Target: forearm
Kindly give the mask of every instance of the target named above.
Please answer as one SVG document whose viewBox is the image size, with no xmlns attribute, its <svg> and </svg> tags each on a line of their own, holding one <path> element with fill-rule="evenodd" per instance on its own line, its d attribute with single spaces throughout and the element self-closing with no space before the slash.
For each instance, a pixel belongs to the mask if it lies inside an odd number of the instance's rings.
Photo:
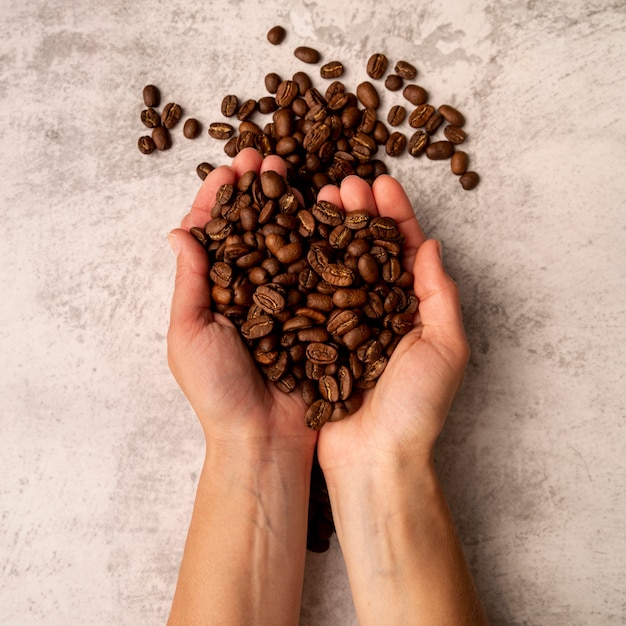
<svg viewBox="0 0 626 626">
<path fill-rule="evenodd" d="M 225 452 L 216 447 L 209 449 L 199 483 L 169 624 L 272 625 L 297 624 L 303 583 L 309 487 L 312 451 L 303 455 L 293 452 L 267 453 Z"/>
<path fill-rule="evenodd" d="M 482 625 L 488 623 L 479 603 L 463 553 L 455 532 L 449 510 L 434 471 L 430 465 L 422 469 L 410 468 L 387 469 L 384 473 L 366 466 L 342 478 L 327 477 L 329 491 L 338 537 L 346 563 L 355 606 L 360 624 L 427 625 L 431 624 Z"/>
</svg>

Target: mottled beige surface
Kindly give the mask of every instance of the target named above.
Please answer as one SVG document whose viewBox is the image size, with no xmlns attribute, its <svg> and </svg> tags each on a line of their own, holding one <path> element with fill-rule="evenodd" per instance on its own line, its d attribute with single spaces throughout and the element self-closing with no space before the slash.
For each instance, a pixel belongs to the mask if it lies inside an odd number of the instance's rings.
<svg viewBox="0 0 626 626">
<path fill-rule="evenodd" d="M 193 170 L 199 161 L 226 162 L 221 146 L 204 135 L 193 143 L 182 138 L 179 126 L 171 152 L 144 157 L 137 150 L 141 89 L 147 81 L 160 85 L 165 101 L 175 100 L 206 124 L 219 118 L 220 98 L 231 91 L 243 98 L 263 95 L 263 75 L 272 69 L 285 76 L 306 68 L 290 54 L 297 45 L 315 45 L 327 60 L 340 59 L 348 68 L 345 81 L 354 86 L 365 78 L 365 59 L 376 50 L 414 62 L 435 103 L 451 102 L 466 112 L 472 164 L 484 177 L 477 191 L 464 193 L 443 164 L 405 158 L 393 163 L 393 173 L 403 182 L 428 233 L 443 240 L 446 265 L 459 283 L 473 355 L 463 388 L 447 423 L 438 451 L 440 473 L 483 601 L 494 625 L 616 625 L 625 623 L 625 413 L 624 212 L 626 15 L 623 2 L 594 1 L 462 2 L 199 1 L 139 2 L 0 0 L 0 208 L 2 215 L 0 330 L 1 377 L 0 454 L 0 620 L 4 625 L 163 624 L 168 613 L 202 457 L 201 431 L 166 367 L 165 344 L 174 267 L 165 236 L 187 210 L 200 183 Z M 309 557 L 301 625 L 356 625 L 340 550 L 335 542 L 330 552 Z M 264 32 L 278 22 L 290 32 L 282 48 L 268 46 Z M 386 105 L 400 101 L 400 94 L 386 94 Z"/>
</svg>

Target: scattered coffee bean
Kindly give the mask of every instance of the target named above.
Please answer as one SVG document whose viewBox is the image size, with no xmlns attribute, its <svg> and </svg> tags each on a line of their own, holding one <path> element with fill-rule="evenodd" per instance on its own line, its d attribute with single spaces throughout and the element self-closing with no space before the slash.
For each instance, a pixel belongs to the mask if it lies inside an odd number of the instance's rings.
<svg viewBox="0 0 626 626">
<path fill-rule="evenodd" d="M 388 114 L 387 119 L 388 123 L 392 126 L 399 126 L 404 120 L 406 116 L 406 110 L 404 106 L 400 105 L 394 105 L 390 110 Z"/>
<path fill-rule="evenodd" d="M 403 153 L 406 147 L 407 143 L 406 135 L 400 132 L 393 132 L 390 136 L 386 144 L 385 148 L 388 155 L 393 157 L 398 156 Z"/>
<path fill-rule="evenodd" d="M 409 125 L 414 128 L 419 128 L 425 126 L 429 119 L 433 114 L 435 110 L 433 106 L 429 104 L 423 104 L 418 106 L 409 116 Z"/>
<path fill-rule="evenodd" d="M 138 141 L 138 147 L 140 151 L 144 154 L 149 154 L 153 152 L 156 148 L 154 140 L 149 136 L 141 136 Z"/>
<path fill-rule="evenodd" d="M 406 61 L 400 60 L 395 66 L 395 72 L 401 77 L 408 80 L 413 80 L 417 75 L 417 69 L 410 63 Z"/>
<path fill-rule="evenodd" d="M 344 68 L 342 63 L 338 61 L 332 61 L 323 65 L 320 69 L 320 74 L 322 78 L 336 78 L 342 76 L 344 72 Z"/>
<path fill-rule="evenodd" d="M 452 173 L 459 176 L 465 174 L 468 166 L 469 158 L 466 152 L 462 151 L 456 151 L 451 158 L 451 169 Z"/>
<path fill-rule="evenodd" d="M 267 33 L 267 40 L 273 45 L 277 45 L 281 44 L 284 40 L 286 36 L 286 30 L 281 25 L 276 25 L 270 29 Z"/>
<path fill-rule="evenodd" d="M 200 179 L 203 180 L 207 177 L 209 173 L 215 169 L 212 165 L 206 162 L 202 162 L 196 167 L 196 172 Z"/>
<path fill-rule="evenodd" d="M 264 79 L 264 83 L 267 90 L 270 94 L 275 94 L 282 80 L 278 74 L 274 72 L 271 72 L 266 75 Z"/>
<path fill-rule="evenodd" d="M 143 89 L 143 99 L 146 107 L 151 108 L 158 107 L 160 103 L 160 93 L 159 89 L 155 86 L 150 84 L 151 85 L 146 85 Z"/>
<path fill-rule="evenodd" d="M 223 99 L 221 105 L 221 113 L 226 117 L 232 117 L 237 111 L 239 107 L 238 97 L 234 95 L 226 95 Z"/>
<path fill-rule="evenodd" d="M 182 114 L 182 110 L 179 104 L 173 103 L 167 103 L 164 108 L 161 117 L 161 122 L 165 128 L 170 129 L 174 127 L 178 122 Z"/>
<path fill-rule="evenodd" d="M 161 119 L 159 115 L 156 110 L 152 108 L 147 109 L 142 111 L 140 117 L 143 124 L 148 128 L 155 128 L 161 124 Z"/>
<path fill-rule="evenodd" d="M 374 53 L 369 59 L 367 65 L 366 71 L 369 76 L 374 79 L 380 79 L 385 74 L 388 64 L 388 59 L 384 54 L 380 53 Z"/>
<path fill-rule="evenodd" d="M 211 123 L 209 127 L 208 132 L 210 136 L 216 139 L 227 139 L 232 138 L 235 130 L 234 127 L 229 124 L 221 122 L 217 122 L 215 123 Z"/>
<path fill-rule="evenodd" d="M 152 132 L 152 139 L 158 151 L 163 151 L 169 149 L 171 146 L 171 140 L 170 135 L 168 129 L 164 126 L 159 126 L 154 128 Z"/>
<path fill-rule="evenodd" d="M 305 46 L 298 46 L 294 51 L 294 55 L 300 60 L 306 63 L 311 64 L 315 64 L 319 62 L 320 58 L 320 53 L 315 49 L 311 47 Z"/>
<path fill-rule="evenodd" d="M 195 139 L 200 133 L 200 125 L 197 119 L 193 118 L 190 118 L 185 121 L 183 128 L 183 133 L 186 138 L 191 139 Z"/>
<path fill-rule="evenodd" d="M 426 156 L 432 160 L 442 160 L 450 158 L 454 152 L 454 143 L 447 141 L 437 141 L 429 144 L 426 149 Z"/>
<path fill-rule="evenodd" d="M 462 127 L 465 123 L 465 119 L 462 113 L 450 105 L 444 104 L 439 107 L 438 110 L 449 123 L 455 126 Z"/>
<path fill-rule="evenodd" d="M 428 135 L 434 135 L 439 128 L 442 124 L 444 119 L 440 113 L 436 112 L 430 116 L 428 120 L 424 126 L 424 128 Z"/>
<path fill-rule="evenodd" d="M 453 125 L 449 125 L 444 128 L 444 133 L 447 139 L 456 145 L 461 144 L 465 141 L 466 137 L 465 131 L 461 128 L 457 126 Z"/>
<path fill-rule="evenodd" d="M 389 74 L 385 80 L 385 87 L 390 91 L 396 91 L 400 90 L 403 86 L 403 78 L 396 74 Z"/>
<path fill-rule="evenodd" d="M 410 102 L 414 105 L 417 106 L 424 104 L 428 101 L 428 94 L 425 89 L 418 85 L 410 84 L 405 87 L 403 91 L 403 96 Z"/>
<path fill-rule="evenodd" d="M 356 89 L 356 95 L 359 101 L 367 108 L 372 109 L 376 109 L 379 107 L 380 101 L 378 93 L 372 82 L 366 81 L 359 84 Z"/>
<path fill-rule="evenodd" d="M 460 177 L 460 182 L 465 190 L 472 190 L 478 185 L 479 181 L 479 175 L 473 171 L 469 171 L 465 173 Z"/>
<path fill-rule="evenodd" d="M 426 150 L 430 142 L 430 139 L 428 135 L 425 131 L 416 131 L 409 140 L 408 145 L 408 151 L 410 155 L 414 157 L 418 157 L 422 155 Z"/>
</svg>

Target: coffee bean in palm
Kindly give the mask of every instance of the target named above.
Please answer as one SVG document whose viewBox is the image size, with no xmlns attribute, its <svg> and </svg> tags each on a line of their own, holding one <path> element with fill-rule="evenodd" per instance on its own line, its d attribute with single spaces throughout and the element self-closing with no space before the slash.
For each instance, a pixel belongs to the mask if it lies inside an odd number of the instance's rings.
<svg viewBox="0 0 626 626">
<path fill-rule="evenodd" d="M 332 61 L 323 65 L 320 69 L 320 74 L 322 78 L 336 78 L 342 76 L 344 72 L 344 68 L 342 63 L 338 61 Z"/>
<path fill-rule="evenodd" d="M 283 42 L 286 36 L 286 30 L 281 25 L 276 25 L 268 31 L 266 36 L 268 41 L 273 45 L 278 45 Z"/>
<path fill-rule="evenodd" d="M 200 131 L 200 125 L 197 119 L 193 118 L 190 118 L 185 121 L 183 128 L 183 133 L 186 138 L 191 139 L 195 139 L 199 135 Z"/>
<path fill-rule="evenodd" d="M 177 124 L 181 117 L 182 113 L 182 109 L 180 105 L 176 103 L 169 103 L 165 105 L 165 106 L 161 115 L 161 121 L 164 127 L 168 129 L 173 128 Z"/>
<path fill-rule="evenodd" d="M 320 399 L 312 403 L 309 407 L 305 415 L 305 424 L 312 430 L 319 430 L 329 419 L 332 413 L 332 404 L 326 400 Z"/>
<path fill-rule="evenodd" d="M 167 128 L 163 126 L 159 126 L 154 128 L 152 132 L 152 139 L 156 147 L 160 151 L 168 150 L 171 146 L 171 138 L 169 132 Z"/>
<path fill-rule="evenodd" d="M 372 83 L 368 81 L 364 81 L 357 86 L 356 91 L 356 96 L 365 108 L 376 109 L 380 106 L 380 101 L 378 93 L 376 89 Z"/>
<path fill-rule="evenodd" d="M 138 141 L 138 147 L 140 151 L 144 154 L 149 154 L 153 152 L 156 148 L 155 142 L 153 141 L 152 137 L 148 136 L 141 136 Z"/>
<path fill-rule="evenodd" d="M 459 176 L 464 174 L 467 170 L 469 158 L 466 152 L 458 150 L 454 153 L 451 158 L 451 169 L 452 173 Z"/>
<path fill-rule="evenodd" d="M 453 125 L 449 125 L 444 128 L 444 133 L 447 139 L 451 142 L 456 145 L 462 144 L 465 140 L 467 135 L 463 129 L 458 126 Z"/>
<path fill-rule="evenodd" d="M 465 119 L 462 113 L 461 113 L 455 108 L 447 104 L 439 106 L 438 110 L 449 123 L 456 126 L 461 127 L 465 124 Z"/>
<path fill-rule="evenodd" d="M 401 60 L 396 63 L 394 70 L 400 76 L 405 79 L 410 80 L 414 79 L 417 75 L 417 69 L 411 63 Z"/>
<path fill-rule="evenodd" d="M 479 175 L 473 171 L 469 171 L 465 173 L 460 177 L 460 182 L 462 186 L 465 190 L 472 190 L 478 185 L 479 181 Z"/>
<path fill-rule="evenodd" d="M 388 64 L 388 59 L 384 54 L 380 53 L 376 53 L 371 55 L 369 59 L 367 64 L 366 71 L 369 76 L 374 79 L 380 79 L 385 74 Z"/>
<path fill-rule="evenodd" d="M 430 143 L 426 149 L 426 156 L 432 160 L 442 160 L 450 158 L 454 152 L 454 144 L 449 141 L 438 141 Z"/>
<path fill-rule="evenodd" d="M 143 99 L 146 106 L 150 108 L 158 107 L 160 103 L 160 90 L 155 86 L 150 84 L 143 87 Z"/>
<path fill-rule="evenodd" d="M 402 77 L 397 74 L 389 74 L 385 80 L 385 87 L 390 91 L 399 91 L 403 86 L 404 81 Z"/>
<path fill-rule="evenodd" d="M 305 46 L 298 46 L 294 51 L 294 55 L 300 60 L 306 63 L 313 64 L 318 63 L 320 59 L 320 53 L 315 49 L 311 47 Z"/>
<path fill-rule="evenodd" d="M 161 124 L 161 120 L 160 116 L 157 111 L 153 108 L 149 108 L 142 111 L 140 115 L 141 120 L 144 125 L 148 128 L 155 128 Z"/>
</svg>

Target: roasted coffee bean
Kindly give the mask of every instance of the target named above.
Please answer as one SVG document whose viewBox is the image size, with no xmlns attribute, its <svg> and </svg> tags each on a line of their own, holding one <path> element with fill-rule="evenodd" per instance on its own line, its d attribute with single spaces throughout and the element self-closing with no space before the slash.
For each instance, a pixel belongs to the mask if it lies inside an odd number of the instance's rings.
<svg viewBox="0 0 626 626">
<path fill-rule="evenodd" d="M 388 64 L 388 59 L 384 54 L 380 53 L 374 53 L 369 59 L 367 65 L 366 71 L 369 76 L 374 79 L 380 79 L 385 74 Z"/>
<path fill-rule="evenodd" d="M 449 141 L 438 141 L 430 143 L 426 149 L 426 156 L 432 160 L 441 160 L 449 158 L 454 154 L 454 144 Z"/>
<path fill-rule="evenodd" d="M 428 94 L 424 88 L 418 85 L 410 84 L 405 87 L 403 91 L 403 96 L 410 102 L 415 106 L 419 106 L 426 103 L 428 99 Z"/>
<path fill-rule="evenodd" d="M 332 299 L 334 305 L 344 309 L 348 308 L 352 309 L 361 307 L 365 305 L 368 298 L 367 293 L 364 289 L 358 288 L 348 289 L 350 288 L 338 288 L 334 293 Z"/>
<path fill-rule="evenodd" d="M 344 217 L 343 213 L 339 207 L 328 201 L 324 201 L 322 200 L 313 205 L 311 210 L 313 217 L 323 224 L 326 224 L 333 227 L 340 225 L 343 221 Z"/>
<path fill-rule="evenodd" d="M 307 346 L 306 351 L 307 359 L 313 363 L 323 365 L 334 363 L 338 357 L 338 351 L 336 347 L 330 344 L 319 342 L 312 342 Z"/>
<path fill-rule="evenodd" d="M 150 84 L 151 85 L 146 85 L 143 89 L 143 99 L 146 106 L 150 108 L 158 107 L 160 103 L 160 93 L 159 89 L 155 86 Z"/>
<path fill-rule="evenodd" d="M 378 93 L 372 82 L 366 81 L 359 84 L 356 89 L 356 95 L 358 99 L 363 105 L 365 108 L 376 109 L 380 106 L 380 101 Z"/>
<path fill-rule="evenodd" d="M 366 364 L 362 377 L 362 380 L 366 382 L 370 382 L 375 380 L 381 376 L 387 366 L 388 360 L 385 355 L 381 355 L 377 360 L 370 363 Z"/>
<path fill-rule="evenodd" d="M 410 115 L 408 120 L 411 127 L 416 128 L 424 127 L 435 110 L 433 106 L 429 104 L 422 104 L 417 107 Z"/>
<path fill-rule="evenodd" d="M 397 240 L 401 238 L 401 235 L 396 222 L 392 218 L 380 216 L 371 220 L 369 228 L 372 235 L 375 239 L 385 239 L 391 241 Z"/>
<path fill-rule="evenodd" d="M 253 298 L 254 302 L 266 312 L 270 314 L 276 314 L 282 311 L 285 306 L 285 299 L 282 293 L 275 286 L 269 285 L 261 285 L 254 290 Z"/>
<path fill-rule="evenodd" d="M 234 127 L 227 123 L 221 122 L 214 122 L 216 123 L 211 123 L 208 130 L 208 134 L 213 138 L 218 139 L 228 139 L 232 137 L 235 131 Z"/>
<path fill-rule="evenodd" d="M 406 148 L 407 142 L 406 135 L 400 132 L 396 131 L 391 134 L 386 144 L 385 149 L 388 155 L 394 157 L 399 155 L 403 153 Z"/>
<path fill-rule="evenodd" d="M 326 294 L 312 293 L 307 295 L 307 307 L 309 307 L 320 311 L 329 312 L 332 310 L 333 306 L 332 301 L 332 297 Z M 322 316 L 322 321 L 324 318 Z"/>
<path fill-rule="evenodd" d="M 228 140 L 224 146 L 224 151 L 229 157 L 234 158 L 237 154 L 239 150 L 239 137 L 233 136 Z"/>
<path fill-rule="evenodd" d="M 465 124 L 465 119 L 462 113 L 461 113 L 455 108 L 450 105 L 444 104 L 439 107 L 438 110 L 443 116 L 449 124 L 456 126 L 461 127 Z"/>
<path fill-rule="evenodd" d="M 405 313 L 400 313 L 393 316 L 391 320 L 391 327 L 394 332 L 398 335 L 404 335 L 408 333 L 413 327 L 413 314 Z"/>
<path fill-rule="evenodd" d="M 409 140 L 408 145 L 408 151 L 410 155 L 414 157 L 418 157 L 422 155 L 425 151 L 430 141 L 428 134 L 424 131 L 416 131 Z"/>
<path fill-rule="evenodd" d="M 262 172 L 260 178 L 263 192 L 266 197 L 273 199 L 279 198 L 284 193 L 285 187 L 283 179 L 277 172 L 270 170 Z"/>
<path fill-rule="evenodd" d="M 307 406 L 309 406 L 318 399 L 319 399 L 317 387 L 312 379 L 306 379 L 302 381 L 301 390 L 302 396 L 304 401 Z"/>
<path fill-rule="evenodd" d="M 319 399 L 312 403 L 309 407 L 305 415 L 305 425 L 312 430 L 319 430 L 328 421 L 331 416 L 333 407 L 331 403 L 323 399 Z M 324 545 L 323 551 L 328 548 Z"/>
<path fill-rule="evenodd" d="M 255 112 L 257 107 L 257 103 L 255 99 L 247 99 L 239 106 L 236 115 L 237 119 L 241 121 L 245 121 Z"/>
<path fill-rule="evenodd" d="M 264 83 L 266 88 L 269 93 L 274 94 L 277 92 L 278 87 L 282 81 L 282 80 L 278 74 L 273 72 L 267 74 L 264 78 Z"/>
<path fill-rule="evenodd" d="M 433 135 L 439 128 L 443 122 L 444 118 L 440 113 L 436 112 L 430 116 L 424 127 L 424 128 L 428 135 Z"/>
<path fill-rule="evenodd" d="M 178 122 L 182 114 L 182 110 L 179 104 L 173 103 L 169 103 L 165 105 L 162 113 L 161 118 L 162 125 L 169 129 L 173 128 Z"/>
<path fill-rule="evenodd" d="M 452 173 L 460 176 L 464 174 L 467 170 L 469 158 L 466 152 L 460 151 L 456 151 L 451 158 L 451 169 Z"/>
<path fill-rule="evenodd" d="M 265 96 L 258 99 L 257 104 L 257 108 L 260 113 L 265 115 L 266 114 L 272 113 L 277 109 L 278 105 L 277 105 L 274 97 L 270 96 Z"/>
<path fill-rule="evenodd" d="M 183 128 L 183 133 L 186 138 L 191 139 L 195 139 L 200 133 L 200 125 L 197 119 L 193 118 L 190 118 L 185 121 Z"/>
<path fill-rule="evenodd" d="M 320 58 L 320 53 L 316 49 L 306 46 L 298 46 L 294 51 L 294 55 L 300 60 L 306 63 L 315 64 L 319 62 Z"/>
<path fill-rule="evenodd" d="M 233 224 L 222 218 L 217 218 L 208 222 L 205 227 L 205 233 L 214 241 L 223 241 L 233 232 Z"/>
<path fill-rule="evenodd" d="M 286 30 L 281 25 L 276 25 L 268 31 L 266 36 L 268 41 L 273 45 L 278 45 L 283 42 L 286 36 Z"/>
<path fill-rule="evenodd" d="M 241 327 L 241 333 L 244 338 L 249 340 L 258 339 L 272 332 L 274 325 L 274 321 L 269 315 L 261 315 L 243 323 Z"/>
<path fill-rule="evenodd" d="M 373 363 L 382 355 L 383 347 L 377 339 L 371 339 L 357 349 L 357 357 L 366 364 Z"/>
<path fill-rule="evenodd" d="M 233 278 L 233 269 L 229 264 L 218 261 L 212 265 L 209 276 L 214 283 L 225 288 L 230 286 Z"/>
<path fill-rule="evenodd" d="M 385 80 L 385 87 L 390 91 L 396 91 L 400 90 L 403 86 L 403 78 L 396 74 L 389 74 Z"/>
<path fill-rule="evenodd" d="M 154 140 L 149 136 L 141 136 L 138 141 L 138 147 L 140 151 L 144 154 L 149 154 L 153 152 L 156 148 Z"/>
<path fill-rule="evenodd" d="M 352 238 L 352 232 L 346 225 L 342 224 L 337 226 L 331 231 L 329 235 L 328 240 L 332 248 L 341 249 L 345 249 L 349 244 Z"/>
<path fill-rule="evenodd" d="M 371 328 L 366 324 L 360 324 L 344 334 L 342 338 L 345 346 L 350 350 L 356 350 L 359 346 L 370 338 L 371 334 Z"/>
<path fill-rule="evenodd" d="M 411 63 L 401 60 L 396 63 L 394 70 L 400 76 L 405 79 L 410 80 L 414 79 L 417 75 L 417 70 Z"/>
<path fill-rule="evenodd" d="M 332 375 L 325 374 L 318 380 L 318 389 L 319 393 L 323 399 L 333 403 L 338 402 L 340 398 L 340 390 L 338 382 Z"/>
<path fill-rule="evenodd" d="M 390 110 L 388 114 L 387 119 L 388 123 L 392 126 L 399 126 L 404 120 L 406 116 L 406 108 L 401 105 L 394 105 Z"/>
<path fill-rule="evenodd" d="M 344 72 L 344 68 L 341 62 L 337 61 L 332 61 L 323 65 L 320 69 L 320 74 L 322 78 L 336 78 L 342 76 Z"/>
<path fill-rule="evenodd" d="M 152 108 L 149 108 L 142 111 L 140 117 L 143 124 L 148 128 L 155 128 L 161 124 L 161 118 L 156 110 Z"/>
<path fill-rule="evenodd" d="M 380 274 L 379 266 L 374 257 L 370 253 L 366 253 L 358 258 L 358 270 L 361 277 L 366 283 L 371 284 L 375 283 L 378 281 Z"/>
<path fill-rule="evenodd" d="M 196 171 L 198 176 L 203 180 L 207 177 L 209 173 L 215 169 L 212 165 L 206 162 L 202 162 L 197 166 Z"/>
<path fill-rule="evenodd" d="M 460 177 L 460 182 L 465 190 L 472 190 L 478 185 L 479 181 L 479 175 L 473 171 L 469 171 L 465 173 Z"/>
<path fill-rule="evenodd" d="M 226 95 L 223 99 L 221 105 L 221 113 L 226 117 L 232 117 L 237 111 L 239 107 L 239 103 L 238 99 L 236 95 Z"/>
<path fill-rule="evenodd" d="M 303 248 L 301 243 L 297 242 L 284 245 L 278 250 L 275 255 L 281 263 L 286 264 L 290 264 L 297 260 L 302 256 L 303 252 Z"/>
<path fill-rule="evenodd" d="M 323 122 L 316 122 L 310 129 L 304 137 L 303 144 L 304 149 L 310 152 L 317 152 L 328 139 L 330 136 L 331 130 L 329 126 Z"/>
<path fill-rule="evenodd" d="M 306 93 L 312 86 L 312 82 L 310 77 L 307 73 L 302 71 L 299 71 L 294 74 L 292 78 L 293 82 L 297 85 L 299 95 L 303 97 Z"/>
<path fill-rule="evenodd" d="M 382 266 L 382 276 L 384 281 L 390 283 L 395 283 L 400 276 L 401 272 L 401 267 L 399 262 L 397 258 L 392 257 Z"/>
<path fill-rule="evenodd" d="M 346 287 L 351 285 L 354 281 L 355 276 L 353 271 L 344 265 L 339 263 L 329 263 L 323 270 L 322 277 L 325 282 L 335 287 Z"/>
<path fill-rule="evenodd" d="M 298 94 L 298 86 L 293 80 L 284 80 L 279 84 L 276 94 L 276 102 L 279 107 L 288 107 L 297 96 Z"/>
<path fill-rule="evenodd" d="M 456 145 L 461 144 L 465 141 L 466 135 L 465 131 L 461 128 L 457 126 L 453 125 L 449 125 L 444 128 L 444 133 L 447 139 L 451 142 Z"/>
<path fill-rule="evenodd" d="M 167 128 L 163 126 L 159 126 L 153 129 L 151 137 L 156 147 L 160 151 L 168 150 L 171 146 L 171 138 L 169 132 Z"/>
<path fill-rule="evenodd" d="M 362 114 L 361 121 L 357 129 L 359 131 L 366 134 L 369 134 L 373 132 L 377 122 L 377 112 L 375 108 L 370 107 L 366 107 Z"/>
<path fill-rule="evenodd" d="M 235 189 L 233 185 L 229 183 L 223 183 L 218 189 L 216 193 L 215 200 L 217 204 L 224 205 L 228 204 L 233 198 L 234 191 Z"/>
<path fill-rule="evenodd" d="M 354 310 L 343 310 L 337 309 L 329 318 L 326 327 L 327 331 L 332 335 L 341 336 L 357 326 L 359 322 L 359 316 Z"/>
<path fill-rule="evenodd" d="M 370 216 L 368 212 L 364 210 L 356 210 L 346 213 L 343 224 L 350 229 L 355 230 L 359 230 L 366 227 L 369 223 L 370 219 Z"/>
</svg>

